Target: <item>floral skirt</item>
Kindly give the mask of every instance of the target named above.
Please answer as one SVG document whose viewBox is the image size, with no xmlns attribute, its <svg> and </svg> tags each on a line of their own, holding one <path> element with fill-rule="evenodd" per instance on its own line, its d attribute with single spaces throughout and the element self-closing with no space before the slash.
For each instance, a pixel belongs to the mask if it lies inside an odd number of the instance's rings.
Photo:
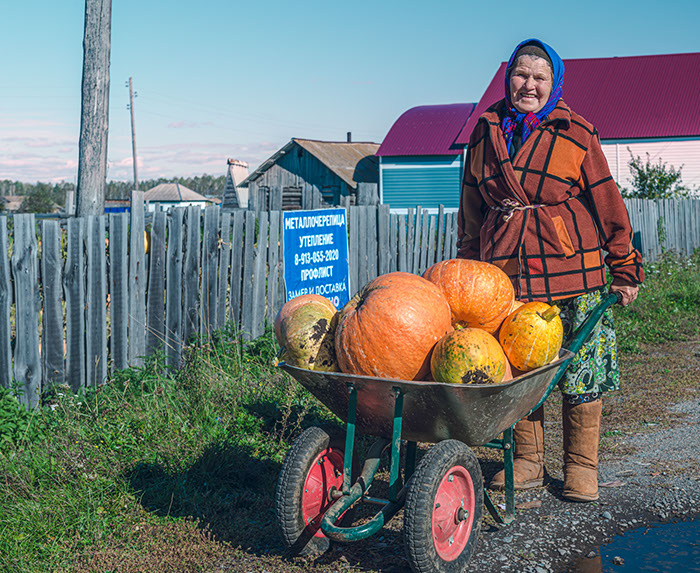
<svg viewBox="0 0 700 573">
<path fill-rule="evenodd" d="M 600 398 L 603 392 L 618 390 L 621 386 L 617 360 L 617 348 L 612 309 L 608 308 L 588 339 L 573 359 L 559 383 L 559 387 L 567 400 L 572 403 L 586 402 Z M 561 309 L 561 317 L 564 328 L 564 348 L 570 343 L 577 328 L 583 323 L 589 312 L 601 302 L 606 293 L 602 289 L 570 299 L 554 301 Z"/>
</svg>

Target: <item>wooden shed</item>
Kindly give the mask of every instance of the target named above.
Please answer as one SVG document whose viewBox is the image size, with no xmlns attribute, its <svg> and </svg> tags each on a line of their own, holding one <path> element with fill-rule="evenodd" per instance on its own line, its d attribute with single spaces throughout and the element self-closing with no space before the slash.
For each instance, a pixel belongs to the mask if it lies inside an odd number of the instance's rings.
<svg viewBox="0 0 700 573">
<path fill-rule="evenodd" d="M 378 186 L 379 172 L 376 154 L 380 144 L 369 142 L 333 142 L 294 138 L 254 170 L 240 185 L 248 187 L 248 209 L 274 209 L 293 210 L 335 206 L 348 204 L 376 204 L 378 200 Z"/>
</svg>

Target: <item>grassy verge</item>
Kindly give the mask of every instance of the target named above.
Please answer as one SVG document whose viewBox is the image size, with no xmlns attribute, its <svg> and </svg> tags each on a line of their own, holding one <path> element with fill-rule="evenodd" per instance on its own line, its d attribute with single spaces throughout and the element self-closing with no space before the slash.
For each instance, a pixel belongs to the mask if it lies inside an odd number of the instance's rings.
<svg viewBox="0 0 700 573">
<path fill-rule="evenodd" d="M 0 570 L 34 573 L 53 571 L 168 571 L 179 572 L 210 571 L 225 558 L 248 562 L 260 555 L 268 571 L 326 570 L 322 561 L 302 569 L 275 556 L 281 549 L 275 530 L 272 499 L 280 465 L 291 441 L 304 427 L 330 419 L 328 412 L 285 374 L 272 367 L 277 348 L 271 333 L 244 345 L 230 332 L 222 332 L 210 343 L 191 347 L 182 370 L 169 373 L 158 356 L 140 368 L 120 372 L 104 386 L 76 396 L 60 386 L 45 398 L 45 408 L 24 412 L 7 390 L 0 393 Z M 700 334 L 700 254 L 686 261 L 670 257 L 647 269 L 648 281 L 632 307 L 615 310 L 621 355 L 628 371 L 642 375 L 649 346 L 692 339 Z M 607 432 L 624 426 L 623 413 L 629 405 L 606 413 Z M 620 398 L 648 410 L 646 399 L 631 389 Z M 663 387 L 678 390 L 672 397 L 683 397 L 684 381 Z M 669 360 L 658 360 L 658 369 L 670 369 Z M 632 407 L 632 414 L 639 423 L 639 413 Z M 672 378 L 683 371 L 664 373 Z"/>
</svg>

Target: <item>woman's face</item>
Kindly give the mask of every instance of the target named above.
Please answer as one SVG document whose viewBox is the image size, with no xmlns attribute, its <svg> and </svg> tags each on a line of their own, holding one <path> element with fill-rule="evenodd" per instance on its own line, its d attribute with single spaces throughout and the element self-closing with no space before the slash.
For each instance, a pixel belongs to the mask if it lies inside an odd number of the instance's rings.
<svg viewBox="0 0 700 573">
<path fill-rule="evenodd" d="M 516 110 L 521 113 L 536 112 L 541 110 L 547 102 L 551 93 L 553 84 L 552 71 L 545 59 L 527 55 L 519 57 L 510 75 L 510 91 L 511 101 Z"/>
</svg>

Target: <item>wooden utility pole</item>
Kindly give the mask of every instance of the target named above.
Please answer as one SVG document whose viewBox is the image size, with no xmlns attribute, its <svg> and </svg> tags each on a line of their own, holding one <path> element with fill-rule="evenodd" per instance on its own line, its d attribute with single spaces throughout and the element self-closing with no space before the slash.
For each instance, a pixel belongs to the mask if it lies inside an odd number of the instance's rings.
<svg viewBox="0 0 700 573">
<path fill-rule="evenodd" d="M 129 88 L 130 102 L 129 106 L 131 118 L 132 147 L 133 166 L 134 182 L 134 190 L 139 190 L 138 176 L 137 171 L 137 159 L 135 135 L 134 108 L 134 102 L 133 104 L 134 97 L 132 79 L 130 76 L 129 81 Z"/>
<path fill-rule="evenodd" d="M 106 181 L 107 161 L 108 123 L 110 49 L 111 45 L 111 0 L 86 0 L 83 49 L 84 53 L 82 84 L 82 97 L 77 192 L 77 206 L 76 215 L 81 216 L 103 214 Z"/>
</svg>

